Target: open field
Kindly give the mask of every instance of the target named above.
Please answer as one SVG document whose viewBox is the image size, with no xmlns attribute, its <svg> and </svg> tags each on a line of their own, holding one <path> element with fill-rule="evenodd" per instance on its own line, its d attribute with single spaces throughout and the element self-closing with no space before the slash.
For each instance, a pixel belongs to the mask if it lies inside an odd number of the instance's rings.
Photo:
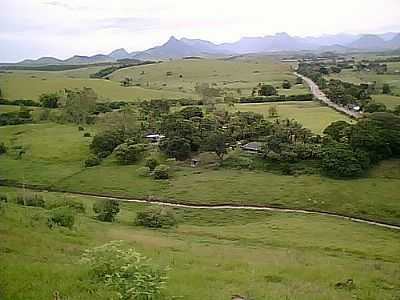
<svg viewBox="0 0 400 300">
<path fill-rule="evenodd" d="M 115 72 L 111 75 L 111 80 L 119 81 L 127 77 L 131 77 L 135 83 L 155 89 L 160 89 L 174 91 L 182 91 L 188 93 L 194 93 L 194 88 L 196 84 L 205 82 L 211 84 L 215 87 L 221 88 L 233 93 L 234 96 L 250 96 L 251 90 L 261 82 L 272 84 L 275 86 L 281 86 L 283 80 L 290 80 L 293 84 L 295 79 L 288 65 L 281 63 L 276 59 L 269 57 L 249 57 L 229 60 L 219 59 L 185 59 L 165 62 L 158 64 L 126 68 Z M 293 93 L 307 93 L 307 88 L 302 85 Z M 236 92 L 240 88 L 240 95 Z M 170 75 L 166 74 L 171 71 Z"/>
<path fill-rule="evenodd" d="M 294 84 L 295 78 L 289 66 L 274 58 L 268 57 L 250 57 L 230 60 L 216 59 L 187 59 L 168 61 L 156 64 L 130 67 L 116 71 L 109 76 L 111 80 L 95 79 L 89 79 L 90 75 L 105 67 L 92 67 L 63 71 L 13 71 L 0 74 L 0 81 L 5 99 L 31 99 L 36 100 L 40 94 L 47 92 L 54 92 L 66 88 L 75 88 L 90 87 L 94 89 L 103 100 L 132 100 L 158 98 L 189 98 L 194 99 L 199 97 L 194 90 L 197 83 L 208 83 L 229 93 L 236 97 L 249 96 L 253 88 L 260 83 L 268 83 L 280 88 L 283 80 L 289 80 Z M 308 93 L 307 87 L 303 85 L 295 85 L 289 90 L 280 89 L 279 93 L 287 95 Z M 119 82 L 127 77 L 133 78 L 133 85 L 141 85 L 130 87 L 122 87 Z M 171 75 L 166 74 L 171 71 Z"/>
<path fill-rule="evenodd" d="M 283 102 L 273 103 L 251 104 L 236 104 L 235 109 L 242 111 L 249 111 L 263 114 L 268 119 L 268 109 L 272 106 L 276 106 L 280 118 L 283 119 L 287 118 L 296 120 L 314 132 L 320 134 L 330 124 L 335 121 L 343 120 L 351 123 L 352 121 L 350 118 L 334 110 L 315 101 L 302 101 L 298 102 Z"/>
<path fill-rule="evenodd" d="M 91 210 L 92 198 L 79 197 L 86 205 L 86 214 L 79 214 L 73 231 L 59 228 L 49 230 L 45 224 L 46 210 L 39 208 L 24 208 L 11 203 L 7 204 L 0 224 L 1 252 L 0 294 L 4 300 L 35 299 L 50 299 L 56 289 L 64 298 L 77 299 L 108 299 L 112 297 L 110 290 L 91 283 L 86 266 L 79 263 L 80 257 L 85 249 L 100 245 L 112 240 L 122 240 L 161 265 L 170 266 L 169 281 L 164 294 L 182 299 L 229 299 L 234 294 L 241 294 L 256 299 L 336 300 L 357 299 L 397 299 L 400 294 L 399 260 L 400 240 L 397 232 L 368 225 L 326 217 L 276 213 L 233 211 L 228 210 L 214 211 L 179 209 L 174 210 L 180 221 L 179 227 L 166 230 L 150 230 L 132 225 L 135 215 L 144 206 L 137 204 L 123 204 L 117 222 L 112 224 L 102 223 L 93 219 Z M 349 279 L 355 281 L 352 288 L 335 288 L 335 284 Z M 47 203 L 63 195 L 55 193 L 43 193 Z M 0 193 L 7 193 L 11 199 L 17 190 L 7 188 L 0 188 Z"/>
<path fill-rule="evenodd" d="M 400 95 L 400 75 L 389 75 L 385 74 L 383 75 L 379 75 L 369 72 L 355 72 L 351 70 L 344 70 L 339 74 L 332 74 L 328 77 L 338 79 L 358 84 L 363 83 L 369 83 L 376 82 L 378 88 L 381 88 L 384 83 L 386 83 L 390 85 L 393 93 L 396 95 Z"/>
<path fill-rule="evenodd" d="M 400 96 L 382 95 L 372 95 L 372 99 L 377 102 L 385 104 L 388 107 L 386 108 L 392 109 L 399 105 L 400 105 Z"/>
<path fill-rule="evenodd" d="M 399 161 L 394 160 L 374 169 L 368 177 L 350 180 L 338 180 L 315 175 L 283 176 L 275 173 L 266 166 L 266 171 L 251 171 L 209 167 L 205 165 L 194 169 L 186 165 L 170 163 L 173 169 L 172 179 L 165 181 L 158 181 L 139 175 L 138 170 L 143 164 L 124 166 L 117 164 L 113 156 L 105 160 L 99 167 L 83 168 L 83 163 L 89 152 L 88 145 L 91 138 L 84 138 L 75 126 L 44 123 L 45 124 L 9 126 L 0 128 L 0 135 L 8 147 L 22 146 L 25 152 L 19 160 L 13 149 L 0 157 L 0 177 L 7 179 L 61 189 L 137 197 L 154 196 L 161 199 L 192 203 L 228 203 L 258 205 L 274 205 L 288 207 L 314 209 L 336 212 L 400 224 L 398 193 L 400 175 L 392 170 L 399 167 Z"/>
<path fill-rule="evenodd" d="M 37 100 L 42 93 L 56 92 L 66 88 L 68 89 L 88 87 L 94 89 L 98 95 L 101 101 L 114 100 L 121 100 L 132 101 L 144 99 L 178 98 L 187 97 L 184 93 L 159 90 L 147 89 L 140 87 L 122 87 L 119 82 L 110 81 L 101 79 L 90 79 L 85 77 L 79 78 L 76 77 L 72 78 L 66 76 L 65 73 L 79 72 L 76 70 L 61 72 L 65 75 L 56 74 L 60 72 L 31 72 L 21 71 L 4 74 L 0 74 L 0 82 L 2 89 L 4 98 L 9 99 L 28 99 Z"/>
</svg>

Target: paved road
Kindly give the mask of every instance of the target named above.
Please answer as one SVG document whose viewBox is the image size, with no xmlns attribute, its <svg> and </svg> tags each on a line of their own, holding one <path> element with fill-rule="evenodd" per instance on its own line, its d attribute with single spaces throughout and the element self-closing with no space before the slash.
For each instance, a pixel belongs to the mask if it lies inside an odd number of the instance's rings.
<svg viewBox="0 0 400 300">
<path fill-rule="evenodd" d="M 342 112 L 348 115 L 353 118 L 359 118 L 363 115 L 361 113 L 350 110 L 331 101 L 328 98 L 320 89 L 311 79 L 300 74 L 296 72 L 294 74 L 297 76 L 302 78 L 307 84 L 309 86 L 312 93 L 315 97 L 329 106 L 340 112 Z"/>
<path fill-rule="evenodd" d="M 310 214 L 331 217 L 348 220 L 350 221 L 367 224 L 393 230 L 400 230 L 400 226 L 392 224 L 383 223 L 365 219 L 348 216 L 337 213 L 335 213 L 302 209 L 280 208 L 266 205 L 261 206 L 225 204 L 218 205 L 208 204 L 183 204 L 175 202 L 172 199 L 167 201 L 148 199 L 137 199 L 129 197 L 94 194 L 95 193 L 77 192 L 68 192 L 55 189 L 52 189 L 51 192 L 59 192 L 73 197 L 84 196 L 99 199 L 110 199 L 123 202 L 141 203 L 165 206 L 178 208 L 201 209 L 217 210 L 232 209 L 262 211 L 273 211 L 287 213 L 291 213 Z M 30 186 L 27 190 L 48 191 L 38 187 Z M 21 185 L 0 184 L 6 186 L 21 187 Z"/>
</svg>

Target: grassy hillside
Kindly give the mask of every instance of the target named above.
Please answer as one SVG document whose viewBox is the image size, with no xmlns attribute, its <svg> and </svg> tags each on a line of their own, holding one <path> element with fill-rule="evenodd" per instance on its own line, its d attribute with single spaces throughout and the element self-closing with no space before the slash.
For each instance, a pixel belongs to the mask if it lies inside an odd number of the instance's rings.
<svg viewBox="0 0 400 300">
<path fill-rule="evenodd" d="M 140 176 L 138 170 L 144 163 L 127 166 L 119 166 L 112 155 L 99 166 L 91 168 L 83 168 L 83 162 L 87 157 L 89 152 L 88 145 L 91 138 L 85 138 L 76 126 L 44 123 L 35 125 L 9 126 L 0 128 L 0 134 L 7 146 L 11 149 L 7 154 L 0 156 L 0 177 L 17 181 L 61 188 L 69 190 L 142 197 L 155 196 L 166 200 L 171 199 L 184 202 L 199 203 L 228 203 L 262 205 L 273 205 L 325 210 L 348 214 L 400 224 L 398 189 L 400 175 L 392 170 L 399 167 L 399 160 L 381 166 L 379 172 L 372 171 L 369 177 L 350 180 L 337 180 L 316 175 L 284 176 L 275 173 L 267 164 L 264 171 L 252 171 L 223 168 L 213 168 L 204 161 L 203 166 L 193 169 L 187 165 L 170 162 L 173 172 L 173 178 L 167 181 L 156 181 L 150 178 Z M 18 160 L 17 152 L 21 145 L 26 153 Z"/>
<path fill-rule="evenodd" d="M 92 218 L 91 198 L 79 197 L 86 205 L 86 214 L 79 215 L 73 230 L 58 228 L 50 229 L 45 225 L 47 210 L 39 208 L 25 208 L 11 203 L 6 206 L 0 225 L 0 237 L 2 242 L 0 249 L 0 295 L 3 300 L 38 299 L 51 299 L 54 291 L 59 291 L 62 297 L 73 299 L 109 299 L 113 297 L 110 290 L 92 282 L 85 265 L 80 264 L 80 257 L 85 249 L 100 245 L 112 240 L 122 240 L 152 259 L 154 263 L 170 267 L 169 280 L 165 293 L 173 299 L 229 299 L 234 294 L 241 294 L 256 299 L 336 300 L 359 299 L 397 299 L 400 294 L 399 260 L 400 240 L 397 232 L 357 223 L 325 217 L 293 214 L 236 211 L 174 210 L 180 221 L 179 227 L 166 230 L 151 230 L 132 225 L 136 213 L 144 205 L 132 204 L 123 204 L 117 222 L 112 224 L 102 223 Z M 54 193 L 43 193 L 47 203 L 64 196 Z M 352 278 L 354 286 L 347 288 L 339 288 L 334 285 Z M 16 190 L 0 188 L 0 193 L 7 193 L 11 199 Z"/>
<path fill-rule="evenodd" d="M 193 93 L 196 83 L 206 82 L 212 84 L 216 87 L 231 91 L 237 96 L 237 88 L 241 89 L 241 95 L 250 95 L 252 88 L 256 87 L 259 82 L 267 82 L 274 85 L 281 86 L 283 80 L 289 80 L 294 82 L 295 78 L 292 73 L 288 65 L 280 63 L 277 59 L 266 57 L 244 57 L 230 60 L 222 59 L 185 59 L 165 62 L 158 64 L 127 68 L 118 71 L 112 74 L 111 80 L 119 81 L 127 77 L 133 78 L 134 82 L 155 89 L 161 88 L 166 90 L 175 91 L 182 91 L 188 93 Z M 297 92 L 307 93 L 307 89 L 302 85 L 302 90 Z M 172 75 L 166 75 L 168 71 Z"/>
<path fill-rule="evenodd" d="M 4 98 L 9 99 L 28 99 L 37 100 L 42 93 L 52 92 L 56 92 L 65 88 L 70 89 L 88 87 L 94 89 L 102 101 L 111 100 L 134 100 L 159 98 L 180 98 L 188 95 L 177 92 L 161 91 L 149 89 L 145 89 L 140 87 L 122 87 L 119 82 L 109 81 L 101 79 L 90 79 L 85 77 L 81 78 L 72 78 L 54 74 L 55 72 L 48 72 L 40 73 L 34 72 L 35 74 L 23 72 L 14 72 L 10 74 L 0 74 L 0 80 Z"/>
<path fill-rule="evenodd" d="M 260 113 L 268 117 L 268 109 L 272 106 L 276 106 L 279 118 L 283 119 L 287 118 L 296 120 L 302 124 L 307 128 L 311 129 L 313 132 L 321 134 L 324 129 L 330 124 L 335 121 L 343 120 L 351 123 L 353 121 L 346 116 L 326 106 L 323 106 L 317 102 L 312 101 L 306 102 L 285 102 L 262 104 L 239 104 L 235 105 L 235 109 L 242 111 L 248 111 Z"/>
</svg>

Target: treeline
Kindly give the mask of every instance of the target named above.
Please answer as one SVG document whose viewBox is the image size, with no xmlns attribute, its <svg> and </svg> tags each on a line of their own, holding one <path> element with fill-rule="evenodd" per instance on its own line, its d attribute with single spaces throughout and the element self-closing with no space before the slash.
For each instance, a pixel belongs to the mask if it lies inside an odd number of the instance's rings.
<svg viewBox="0 0 400 300">
<path fill-rule="evenodd" d="M 269 102 L 290 101 L 312 101 L 314 97 L 312 94 L 300 94 L 296 95 L 287 95 L 267 96 L 261 96 L 245 97 L 241 97 L 239 101 L 241 103 L 260 103 Z"/>
<path fill-rule="evenodd" d="M 127 62 L 125 63 L 113 65 L 109 67 L 102 69 L 95 73 L 90 75 L 90 78 L 104 78 L 109 75 L 118 70 L 121 69 L 134 66 L 137 66 L 151 64 L 157 63 L 153 61 L 145 61 L 131 60 L 127 60 Z"/>
</svg>

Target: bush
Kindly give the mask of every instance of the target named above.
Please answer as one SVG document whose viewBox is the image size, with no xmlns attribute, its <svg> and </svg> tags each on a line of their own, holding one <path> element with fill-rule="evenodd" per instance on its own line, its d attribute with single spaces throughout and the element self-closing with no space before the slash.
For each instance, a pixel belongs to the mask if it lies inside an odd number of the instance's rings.
<svg viewBox="0 0 400 300">
<path fill-rule="evenodd" d="M 49 228 L 53 228 L 55 226 L 59 226 L 66 227 L 70 229 L 72 229 L 73 226 L 75 221 L 75 217 L 72 210 L 70 208 L 66 207 L 60 207 L 54 209 L 50 211 L 47 222 L 47 224 Z"/>
<path fill-rule="evenodd" d="M 86 137 L 91 137 L 91 134 L 89 132 L 85 132 L 83 136 Z"/>
<path fill-rule="evenodd" d="M 150 158 L 146 160 L 146 167 L 147 167 L 151 170 L 149 171 L 153 171 L 159 164 L 158 160 L 154 158 Z"/>
<path fill-rule="evenodd" d="M 290 89 L 291 87 L 291 83 L 289 82 L 290 81 L 284 80 L 282 84 L 282 88 L 285 89 Z"/>
<path fill-rule="evenodd" d="M 158 165 L 154 170 L 154 178 L 157 179 L 168 179 L 169 177 L 169 167 L 165 165 Z"/>
<path fill-rule="evenodd" d="M 16 203 L 20 205 L 30 206 L 35 207 L 45 207 L 45 202 L 42 195 L 36 194 L 26 194 L 25 196 L 21 194 L 18 194 L 16 197 Z"/>
<path fill-rule="evenodd" d="M 114 221 L 117 214 L 118 214 L 120 210 L 118 201 L 109 199 L 105 199 L 107 200 L 99 200 L 93 204 L 93 209 L 96 214 L 96 218 L 101 221 L 106 222 L 112 222 Z"/>
<path fill-rule="evenodd" d="M 8 202 L 8 198 L 6 194 L 0 194 L 0 202 L 8 203 L 6 202 Z"/>
<path fill-rule="evenodd" d="M 119 299 L 128 300 L 153 300 L 160 299 L 162 290 L 165 286 L 167 279 L 166 273 L 167 269 L 163 269 L 156 265 L 152 264 L 150 260 L 140 254 L 133 249 L 128 249 L 123 245 L 121 241 L 113 241 L 104 245 L 85 251 L 82 261 L 88 264 L 95 278 L 99 281 L 106 283 L 107 286 L 113 290 L 119 295 Z"/>
<path fill-rule="evenodd" d="M 4 143 L 0 143 L 0 155 L 6 153 L 7 151 L 7 149 Z"/>
<path fill-rule="evenodd" d="M 177 220 L 173 211 L 170 209 L 159 207 L 154 207 L 138 212 L 136 216 L 135 224 L 139 226 L 143 226 L 153 228 L 163 228 L 172 227 L 177 225 Z"/>
<path fill-rule="evenodd" d="M 140 160 L 142 157 L 147 147 L 143 144 L 132 144 L 124 143 L 120 145 L 115 149 L 115 154 L 118 161 L 122 164 L 131 164 L 136 162 Z"/>
<path fill-rule="evenodd" d="M 139 175 L 139 176 L 146 177 L 150 176 L 151 172 L 150 168 L 145 166 L 143 167 L 142 167 L 137 170 Z"/>
<path fill-rule="evenodd" d="M 84 163 L 85 167 L 91 167 L 99 165 L 101 163 L 101 159 L 98 157 L 94 155 L 90 155 L 89 158 L 86 159 Z"/>
<path fill-rule="evenodd" d="M 61 207 L 67 207 L 73 210 L 78 213 L 84 213 L 85 211 L 85 207 L 83 203 L 77 200 L 65 198 L 58 198 L 57 200 L 45 203 L 47 204 L 46 207 L 48 209 L 53 209 Z"/>
</svg>

